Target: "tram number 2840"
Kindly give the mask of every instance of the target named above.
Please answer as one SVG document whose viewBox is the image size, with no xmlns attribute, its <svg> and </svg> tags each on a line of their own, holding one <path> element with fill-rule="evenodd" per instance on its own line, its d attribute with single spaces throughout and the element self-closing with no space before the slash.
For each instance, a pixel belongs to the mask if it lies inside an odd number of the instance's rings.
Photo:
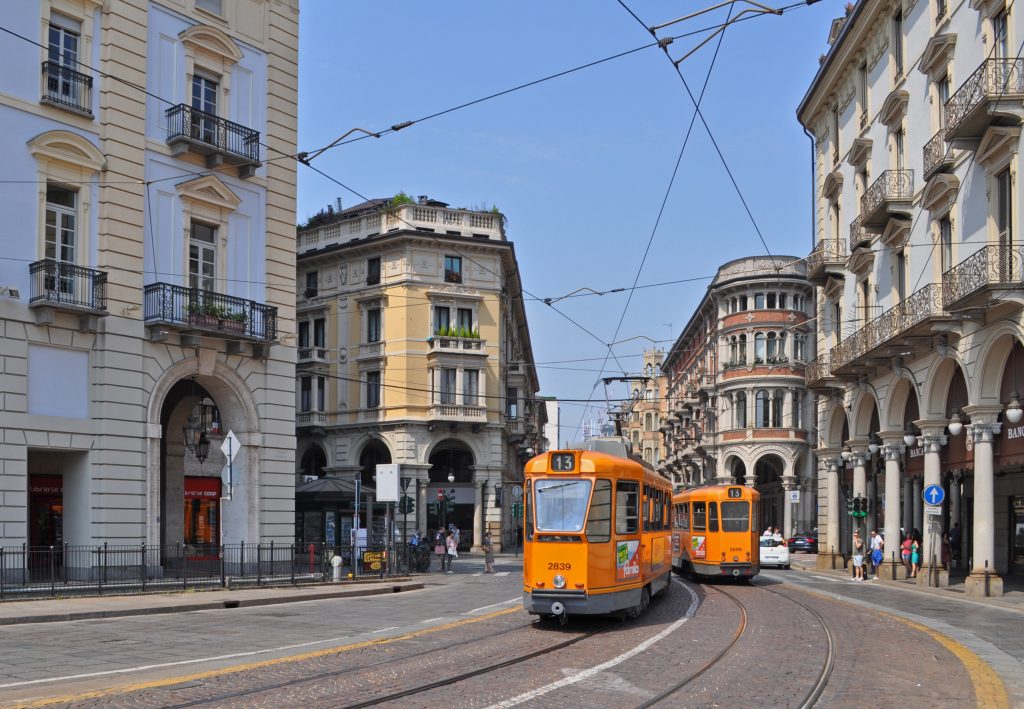
<svg viewBox="0 0 1024 709">
<path fill-rule="evenodd" d="M 571 563 L 565 562 L 549 562 L 547 565 L 548 570 L 565 571 L 571 570 Z"/>
</svg>

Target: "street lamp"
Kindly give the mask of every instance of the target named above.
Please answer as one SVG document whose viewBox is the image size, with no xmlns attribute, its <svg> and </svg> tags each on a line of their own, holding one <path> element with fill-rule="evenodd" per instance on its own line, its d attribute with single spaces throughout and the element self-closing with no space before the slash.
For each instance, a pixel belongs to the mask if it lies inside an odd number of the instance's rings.
<svg viewBox="0 0 1024 709">
<path fill-rule="evenodd" d="M 454 472 L 449 471 L 451 472 L 448 473 L 447 479 L 449 483 L 454 483 L 455 479 L 455 477 Z"/>
<path fill-rule="evenodd" d="M 495 498 L 495 507 L 500 509 L 502 500 L 501 501 L 502 485 L 501 481 L 494 482 Z"/>
<path fill-rule="evenodd" d="M 915 428 L 912 422 L 906 422 L 903 440 L 908 448 L 913 447 L 917 441 L 917 437 Z"/>
<path fill-rule="evenodd" d="M 955 408 L 947 426 L 950 435 L 957 436 L 962 432 L 964 427 L 960 413 L 960 408 Z"/>
<path fill-rule="evenodd" d="M 841 451 L 841 456 L 844 461 L 848 461 L 852 460 L 853 456 L 851 449 L 848 445 L 844 445 Z"/>
<path fill-rule="evenodd" d="M 1007 406 L 1006 413 L 1006 417 L 1009 422 L 1015 424 L 1019 423 L 1024 415 L 1024 410 L 1022 407 L 1018 393 L 1015 390 L 1011 395 L 1011 399 Z"/>
</svg>

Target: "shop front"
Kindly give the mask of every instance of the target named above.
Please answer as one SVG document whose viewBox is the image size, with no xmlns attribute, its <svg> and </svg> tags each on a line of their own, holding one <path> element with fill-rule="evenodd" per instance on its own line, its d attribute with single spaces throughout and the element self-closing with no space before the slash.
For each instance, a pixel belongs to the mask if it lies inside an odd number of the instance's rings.
<svg viewBox="0 0 1024 709">
<path fill-rule="evenodd" d="M 212 477 L 184 476 L 184 542 L 190 559 L 216 559 L 220 542 L 220 513 L 221 479 Z"/>
<path fill-rule="evenodd" d="M 63 543 L 63 475 L 30 475 L 29 480 L 29 545 L 33 547 L 60 547 Z"/>
<path fill-rule="evenodd" d="M 1024 422 L 1012 423 L 1004 421 L 1000 432 L 996 439 L 995 453 L 996 489 L 996 509 L 1003 505 L 1007 515 L 1007 573 L 1019 577 L 1024 576 Z M 1004 501 L 1000 502 L 1000 496 Z"/>
</svg>

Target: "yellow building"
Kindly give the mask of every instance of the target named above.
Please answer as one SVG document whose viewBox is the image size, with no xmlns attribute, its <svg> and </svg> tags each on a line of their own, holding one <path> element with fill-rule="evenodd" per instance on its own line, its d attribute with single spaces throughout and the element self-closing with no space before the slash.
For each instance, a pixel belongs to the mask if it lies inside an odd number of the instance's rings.
<svg viewBox="0 0 1024 709">
<path fill-rule="evenodd" d="M 415 203 L 404 194 L 318 215 L 298 236 L 298 361 L 296 394 L 298 450 L 297 537 L 305 542 L 348 543 L 355 513 L 352 502 L 357 478 L 364 493 L 359 525 L 370 530 L 370 540 L 384 539 L 383 505 L 362 506 L 373 498 L 375 464 L 398 463 L 407 486 L 398 523 L 411 533 L 453 523 L 461 529 L 462 546 L 477 545 L 485 529 L 504 541 L 516 534 L 512 511 L 524 460 L 539 448 L 546 409 L 535 400 L 538 388 L 514 247 L 506 238 L 502 213 L 457 209 L 422 196 Z"/>
</svg>

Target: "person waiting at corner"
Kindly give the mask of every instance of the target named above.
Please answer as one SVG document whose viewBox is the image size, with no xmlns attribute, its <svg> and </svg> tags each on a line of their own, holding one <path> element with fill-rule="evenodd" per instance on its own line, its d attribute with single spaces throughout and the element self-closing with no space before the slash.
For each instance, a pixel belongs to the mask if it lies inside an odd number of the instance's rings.
<svg viewBox="0 0 1024 709">
<path fill-rule="evenodd" d="M 853 562 L 855 575 L 853 581 L 864 581 L 864 571 L 863 567 L 864 557 L 864 543 L 860 536 L 859 531 L 854 531 L 853 536 Z"/>
</svg>

